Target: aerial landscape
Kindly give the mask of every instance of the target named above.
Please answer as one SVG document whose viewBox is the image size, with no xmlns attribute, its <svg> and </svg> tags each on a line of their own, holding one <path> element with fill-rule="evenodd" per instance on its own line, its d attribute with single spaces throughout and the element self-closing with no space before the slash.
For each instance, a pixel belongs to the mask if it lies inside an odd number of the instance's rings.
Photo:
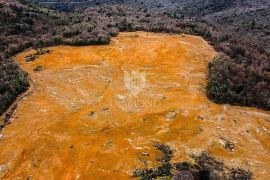
<svg viewBox="0 0 270 180">
<path fill-rule="evenodd" d="M 270 179 L 270 1 L 264 0 L 109 0 L 0 0 L 0 179 L 7 179 L 160 179 L 193 180 L 209 179 L 214 180 L 229 180 Z"/>
</svg>

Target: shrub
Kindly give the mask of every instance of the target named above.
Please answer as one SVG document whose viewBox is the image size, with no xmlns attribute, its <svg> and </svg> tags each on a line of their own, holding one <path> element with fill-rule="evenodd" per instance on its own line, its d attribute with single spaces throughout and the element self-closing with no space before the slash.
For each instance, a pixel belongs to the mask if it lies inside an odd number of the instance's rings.
<svg viewBox="0 0 270 180">
<path fill-rule="evenodd" d="M 240 64 L 235 63 L 236 60 L 232 59 L 227 56 L 223 55 L 216 58 L 213 62 L 209 63 L 209 69 L 207 91 L 207 96 L 215 102 L 220 103 L 228 103 L 238 105 L 254 106 L 270 110 L 270 82 L 269 73 L 263 72 L 256 66 L 251 65 L 247 66 Z"/>
<path fill-rule="evenodd" d="M 26 91 L 29 86 L 27 79 L 27 74 L 20 70 L 17 64 L 14 62 L 10 60 L 4 59 L 0 59 L 0 85 L 1 83 L 0 90 L 0 115 L 2 115 L 19 94 L 25 91 Z"/>
</svg>

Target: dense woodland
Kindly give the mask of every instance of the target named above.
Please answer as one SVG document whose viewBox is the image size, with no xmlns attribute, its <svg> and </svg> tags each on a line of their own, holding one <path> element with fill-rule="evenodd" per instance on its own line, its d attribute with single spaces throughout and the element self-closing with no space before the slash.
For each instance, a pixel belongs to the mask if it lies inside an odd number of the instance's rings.
<svg viewBox="0 0 270 180">
<path fill-rule="evenodd" d="M 202 36 L 211 43 L 220 54 L 216 59 L 209 63 L 209 70 L 207 92 L 208 97 L 212 100 L 218 103 L 227 103 L 241 105 L 254 106 L 270 110 L 270 37 L 269 39 L 270 26 L 268 22 L 261 16 L 265 15 L 269 17 L 269 4 L 264 8 L 258 8 L 252 11 L 248 11 L 247 9 L 237 16 L 233 13 L 239 13 L 239 11 L 230 9 L 232 7 L 231 1 L 211 1 L 210 5 L 204 4 L 208 9 L 201 10 L 202 17 L 198 18 L 194 16 L 194 10 L 187 4 L 186 8 L 181 7 L 164 11 L 165 7 L 161 5 L 153 6 L 156 8 L 142 8 L 141 5 L 130 7 L 129 5 L 113 3 L 113 5 L 96 3 L 92 6 L 85 9 L 68 12 L 56 11 L 40 7 L 23 1 L 9 0 L 0 1 L 0 103 L 0 115 L 4 112 L 20 93 L 24 92 L 29 86 L 26 74 L 12 60 L 12 56 L 25 49 L 31 47 L 37 48 L 60 44 L 77 45 L 87 45 L 108 44 L 111 37 L 116 35 L 121 31 L 136 31 L 141 30 L 155 32 L 178 33 L 185 33 L 198 35 Z M 246 4 L 248 9 L 253 4 Z M 240 17 L 239 21 L 235 17 Z"/>
</svg>

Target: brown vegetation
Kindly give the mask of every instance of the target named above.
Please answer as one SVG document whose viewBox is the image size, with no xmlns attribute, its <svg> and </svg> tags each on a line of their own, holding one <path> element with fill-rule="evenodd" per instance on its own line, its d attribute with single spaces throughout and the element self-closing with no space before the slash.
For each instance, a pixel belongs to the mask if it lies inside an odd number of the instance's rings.
<svg viewBox="0 0 270 180">
<path fill-rule="evenodd" d="M 173 156 L 173 152 L 170 147 L 166 145 L 159 144 L 155 147 L 163 153 L 163 157 L 157 160 L 162 164 L 156 168 L 144 169 L 135 169 L 133 176 L 138 177 L 144 180 L 157 179 L 161 178 L 162 179 L 187 180 L 196 180 L 205 179 L 210 180 L 219 179 L 240 180 L 238 179 L 245 180 L 251 180 L 252 174 L 248 171 L 246 171 L 240 168 L 229 168 L 225 166 L 223 162 L 216 159 L 212 156 L 206 152 L 202 152 L 199 156 L 191 155 L 191 157 L 194 161 L 194 164 L 189 162 L 169 163 Z"/>
</svg>

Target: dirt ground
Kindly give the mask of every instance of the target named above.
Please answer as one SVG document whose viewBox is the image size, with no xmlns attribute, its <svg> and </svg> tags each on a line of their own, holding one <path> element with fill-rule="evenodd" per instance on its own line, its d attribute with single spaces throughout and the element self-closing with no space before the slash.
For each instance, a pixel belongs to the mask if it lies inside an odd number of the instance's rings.
<svg viewBox="0 0 270 180">
<path fill-rule="evenodd" d="M 225 164 L 231 167 L 240 167 L 251 171 L 255 179 L 270 179 L 270 113 L 253 108 L 214 104 L 205 97 L 205 89 L 207 81 L 207 63 L 215 57 L 216 53 L 210 45 L 200 37 L 185 35 L 172 35 L 138 32 L 131 33 L 121 33 L 118 37 L 112 38 L 110 45 L 77 47 L 65 46 L 50 47 L 51 53 L 41 56 L 34 61 L 26 62 L 24 58 L 34 51 L 25 51 L 15 57 L 22 68 L 29 73 L 35 85 L 35 89 L 20 101 L 11 119 L 11 123 L 0 132 L 0 177 L 4 179 L 26 178 L 41 179 L 125 179 L 130 178 L 135 168 L 151 167 L 156 166 L 156 159 L 162 155 L 153 145 L 157 143 L 169 145 L 173 151 L 173 161 L 177 162 L 187 160 L 191 152 L 195 154 L 207 151 L 216 158 L 223 160 Z"/>
</svg>

